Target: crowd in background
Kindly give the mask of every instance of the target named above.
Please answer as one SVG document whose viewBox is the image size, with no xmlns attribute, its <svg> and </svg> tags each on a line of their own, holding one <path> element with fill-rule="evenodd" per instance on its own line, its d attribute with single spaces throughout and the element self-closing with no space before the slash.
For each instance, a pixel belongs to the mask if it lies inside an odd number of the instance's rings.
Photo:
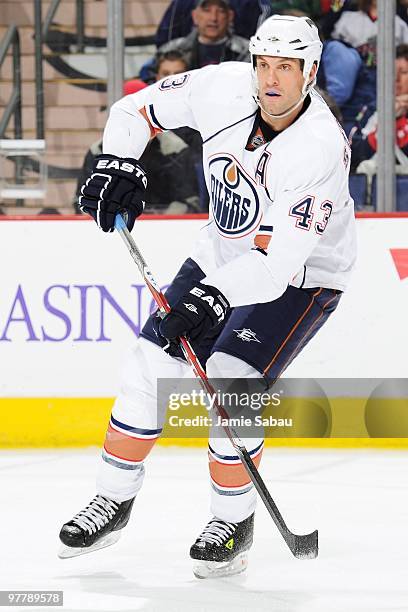
<svg viewBox="0 0 408 612">
<path fill-rule="evenodd" d="M 172 0 L 159 25 L 156 35 L 157 54 L 144 64 L 138 76 L 125 84 L 124 93 L 129 94 L 160 79 L 189 70 L 226 61 L 249 61 L 249 39 L 263 20 L 275 13 L 310 17 L 318 25 L 323 43 L 323 51 L 317 82 L 318 88 L 349 138 L 352 149 L 352 172 L 367 172 L 375 175 L 377 116 L 376 109 L 377 65 L 377 0 L 183 0 Z M 151 179 L 146 196 L 147 205 L 146 212 L 177 213 L 204 212 L 209 208 L 201 164 L 201 139 L 198 133 L 188 128 L 163 133 L 149 144 L 141 159 Z M 395 18 L 396 73 L 395 94 L 396 128 L 396 163 L 408 173 L 408 0 L 397 0 L 397 12 Z M 87 155 L 78 185 L 82 184 L 94 155 L 101 151 L 101 141 L 93 145 Z"/>
</svg>

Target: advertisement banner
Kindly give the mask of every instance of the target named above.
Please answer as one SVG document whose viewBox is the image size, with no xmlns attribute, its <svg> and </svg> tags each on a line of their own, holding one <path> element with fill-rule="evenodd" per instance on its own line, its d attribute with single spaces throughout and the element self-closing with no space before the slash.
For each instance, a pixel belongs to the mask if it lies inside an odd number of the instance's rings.
<svg viewBox="0 0 408 612">
<path fill-rule="evenodd" d="M 0 224 L 1 283 L 0 290 L 0 397 L 108 398 L 116 395 L 120 382 L 120 367 L 126 352 L 136 340 L 143 322 L 155 306 L 119 236 L 100 232 L 92 222 L 83 220 L 39 221 L 3 220 Z M 408 217 L 394 218 L 362 218 L 357 221 L 359 249 L 358 264 L 350 285 L 335 313 L 284 374 L 293 378 L 408 378 Z M 155 219 L 137 221 L 133 234 L 153 273 L 163 288 L 167 286 L 190 251 L 205 220 Z"/>
</svg>

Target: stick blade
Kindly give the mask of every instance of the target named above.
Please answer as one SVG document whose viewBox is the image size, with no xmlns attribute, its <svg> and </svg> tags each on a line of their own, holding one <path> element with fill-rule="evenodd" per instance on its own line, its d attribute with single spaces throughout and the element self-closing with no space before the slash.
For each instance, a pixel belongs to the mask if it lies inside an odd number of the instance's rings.
<svg viewBox="0 0 408 612">
<path fill-rule="evenodd" d="M 291 551 L 296 558 L 301 559 L 315 559 L 318 555 L 318 532 L 316 529 L 313 533 L 302 535 L 291 534 L 289 541 L 287 539 L 287 543 Z"/>
</svg>

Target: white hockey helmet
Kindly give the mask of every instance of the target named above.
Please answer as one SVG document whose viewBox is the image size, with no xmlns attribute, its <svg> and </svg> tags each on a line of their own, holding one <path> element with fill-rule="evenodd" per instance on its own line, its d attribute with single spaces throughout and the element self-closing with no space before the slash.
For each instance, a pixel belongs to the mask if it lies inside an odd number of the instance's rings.
<svg viewBox="0 0 408 612">
<path fill-rule="evenodd" d="M 301 17 L 278 15 L 274 15 L 264 21 L 260 26 L 254 36 L 251 37 L 249 48 L 251 56 L 254 86 L 256 99 L 258 100 L 258 80 L 256 70 L 256 56 L 261 55 L 303 59 L 303 72 L 304 82 L 302 93 L 304 97 L 315 84 L 316 78 L 308 84 L 308 78 L 314 62 L 319 67 L 322 50 L 322 43 L 319 37 L 318 30 L 313 21 L 307 17 Z"/>
</svg>

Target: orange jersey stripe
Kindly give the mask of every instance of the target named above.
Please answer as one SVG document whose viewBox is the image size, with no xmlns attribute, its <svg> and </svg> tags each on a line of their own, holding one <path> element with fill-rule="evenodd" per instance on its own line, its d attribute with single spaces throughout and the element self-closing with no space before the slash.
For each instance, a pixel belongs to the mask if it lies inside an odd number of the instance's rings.
<svg viewBox="0 0 408 612">
<path fill-rule="evenodd" d="M 262 249 L 262 250 L 266 251 L 269 245 L 271 240 L 271 235 L 257 234 L 255 237 L 254 242 L 255 246 Z"/>
<path fill-rule="evenodd" d="M 164 131 L 160 129 L 152 125 L 152 124 L 148 116 L 144 107 L 143 107 L 139 109 L 138 110 L 144 118 L 148 124 L 150 129 L 150 137 L 151 139 L 155 137 L 158 134 L 163 132 Z"/>
</svg>

